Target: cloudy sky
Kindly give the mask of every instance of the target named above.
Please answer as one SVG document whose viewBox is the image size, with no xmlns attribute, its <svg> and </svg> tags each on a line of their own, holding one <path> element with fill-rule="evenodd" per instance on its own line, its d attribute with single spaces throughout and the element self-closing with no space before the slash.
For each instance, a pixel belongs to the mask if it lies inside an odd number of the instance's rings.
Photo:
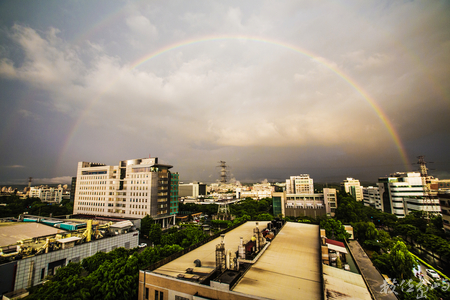
<svg viewBox="0 0 450 300">
<path fill-rule="evenodd" d="M 50 1 L 6 0 L 0 2 L 0 184 L 25 184 L 29 176 L 37 182 L 65 183 L 75 175 L 78 161 L 89 161 L 115 165 L 121 160 L 157 156 L 161 162 L 173 165 L 183 181 L 215 182 L 218 177 L 218 162 L 224 160 L 230 167 L 230 176 L 242 182 L 282 180 L 290 176 L 307 173 L 317 182 L 338 182 L 348 177 L 371 181 L 393 172 L 415 170 L 418 155 L 425 155 L 426 161 L 432 161 L 430 173 L 440 178 L 450 178 L 450 3 L 446 1 L 194 1 Z"/>
</svg>

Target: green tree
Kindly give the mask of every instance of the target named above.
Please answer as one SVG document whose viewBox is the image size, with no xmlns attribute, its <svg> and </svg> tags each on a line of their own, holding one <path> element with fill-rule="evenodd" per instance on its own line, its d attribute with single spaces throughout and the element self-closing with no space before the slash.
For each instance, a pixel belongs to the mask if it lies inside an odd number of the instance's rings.
<svg viewBox="0 0 450 300">
<path fill-rule="evenodd" d="M 342 225 L 341 221 L 329 218 L 330 219 L 322 220 L 320 223 L 320 228 L 325 229 L 326 231 L 326 236 L 331 239 L 336 239 L 342 241 L 349 238 L 350 234 L 346 231 L 344 226 Z"/>
<path fill-rule="evenodd" d="M 389 260 L 391 267 L 391 273 L 394 278 L 403 279 L 407 279 L 414 278 L 413 269 L 417 265 L 417 261 L 411 254 L 408 250 L 406 246 L 401 240 L 397 240 L 395 244 L 392 248 L 389 254 Z"/>
<path fill-rule="evenodd" d="M 161 243 L 162 230 L 160 224 L 151 224 L 150 229 L 148 235 L 149 239 L 152 241 L 153 245 L 157 245 Z"/>
<path fill-rule="evenodd" d="M 154 222 L 153 218 L 152 218 L 148 215 L 145 216 L 145 217 L 141 219 L 141 232 L 144 236 L 148 237 L 149 231 L 150 233 L 151 225 L 155 223 Z"/>
</svg>

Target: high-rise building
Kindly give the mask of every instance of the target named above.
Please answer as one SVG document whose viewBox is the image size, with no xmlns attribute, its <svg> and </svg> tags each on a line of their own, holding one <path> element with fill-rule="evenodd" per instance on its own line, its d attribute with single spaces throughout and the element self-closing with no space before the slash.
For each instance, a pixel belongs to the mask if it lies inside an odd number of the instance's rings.
<svg viewBox="0 0 450 300">
<path fill-rule="evenodd" d="M 425 211 L 431 213 L 439 213 L 440 209 L 439 200 L 436 191 L 431 190 L 429 184 L 427 183 L 428 179 L 422 177 L 420 172 L 398 172 L 386 177 L 379 178 L 378 183 L 380 197 L 382 209 L 385 212 L 394 214 L 401 218 L 404 217 L 413 211 Z"/>
<path fill-rule="evenodd" d="M 78 162 L 74 209 L 74 214 L 80 214 L 126 218 L 142 218 L 148 215 L 154 219 L 159 220 L 164 228 L 175 216 L 170 212 L 174 213 L 175 197 L 178 193 L 177 189 L 178 173 L 172 174 L 169 170 L 172 166 L 158 163 L 158 158 L 122 160 L 118 166 L 108 166 L 104 164 L 87 162 Z"/>
<path fill-rule="evenodd" d="M 309 174 L 302 174 L 298 176 L 292 176 L 288 179 L 286 181 L 286 193 L 289 194 L 313 194 L 314 190 L 313 179 L 309 177 Z"/>
<path fill-rule="evenodd" d="M 342 182 L 341 181 L 341 186 L 345 191 L 347 193 L 351 194 L 356 200 L 357 201 L 362 201 L 363 199 L 362 188 L 360 184 L 359 180 L 351 178 L 347 178 L 347 179 Z"/>
</svg>

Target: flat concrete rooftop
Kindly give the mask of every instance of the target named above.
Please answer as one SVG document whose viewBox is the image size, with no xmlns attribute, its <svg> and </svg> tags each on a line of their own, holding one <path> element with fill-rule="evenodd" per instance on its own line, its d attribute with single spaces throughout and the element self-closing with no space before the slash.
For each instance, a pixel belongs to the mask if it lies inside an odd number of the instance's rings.
<svg viewBox="0 0 450 300">
<path fill-rule="evenodd" d="M 153 271 L 155 273 L 171 276 L 176 278 L 178 274 L 184 274 L 187 268 L 193 268 L 195 259 L 200 259 L 204 273 L 208 268 L 212 272 L 216 265 L 215 258 L 216 245 L 220 243 L 221 238 L 219 237 L 194 250 L 189 252 L 182 256 L 168 263 Z M 240 237 L 243 237 L 244 241 L 249 241 L 253 235 L 253 230 L 256 226 L 256 222 L 246 222 L 246 223 L 231 231 L 225 234 L 224 244 L 225 242 L 225 249 L 232 249 L 233 252 L 237 251 L 240 241 Z M 267 222 L 258 222 L 258 228 L 262 230 L 267 227 Z"/>
<path fill-rule="evenodd" d="M 250 269 L 232 291 L 273 299 L 321 299 L 323 294 L 321 280 L 322 275 L 320 265 L 319 226 L 316 225 L 288 222 L 274 239 L 269 247 L 261 257 Z"/>
<path fill-rule="evenodd" d="M 234 292 L 250 295 L 256 298 L 277 299 L 321 299 L 323 295 L 320 262 L 319 226 L 307 224 L 287 222 L 256 263 L 250 268 L 233 289 Z M 202 264 L 202 268 L 195 268 L 197 272 L 207 273 L 213 271 L 215 266 L 215 255 L 216 245 L 220 243 L 220 237 L 152 271 L 156 273 L 176 278 L 178 274 L 184 274 L 187 268 L 194 268 L 194 260 L 199 259 Z M 225 234 L 225 250 L 237 251 L 241 236 L 246 242 L 252 237 L 256 222 L 248 222 Z M 268 222 L 259 222 L 258 226 L 261 231 L 266 227 Z"/>
<path fill-rule="evenodd" d="M 5 246 L 15 244 L 20 240 L 33 238 L 43 236 L 66 232 L 66 230 L 61 229 L 34 222 L 6 222 L 4 223 L 0 223 L 0 246 Z"/>
</svg>

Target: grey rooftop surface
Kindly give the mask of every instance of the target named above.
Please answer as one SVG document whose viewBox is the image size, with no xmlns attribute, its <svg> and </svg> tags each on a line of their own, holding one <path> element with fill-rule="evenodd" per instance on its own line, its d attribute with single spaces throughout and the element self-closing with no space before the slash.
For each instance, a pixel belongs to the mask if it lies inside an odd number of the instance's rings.
<svg viewBox="0 0 450 300">
<path fill-rule="evenodd" d="M 0 223 L 0 246 L 5 246 L 15 244 L 20 240 L 33 238 L 43 236 L 66 232 L 66 230 L 61 229 L 34 222 L 8 222 L 4 223 Z"/>
<path fill-rule="evenodd" d="M 286 224 L 262 256 L 250 269 L 232 291 L 273 299 L 322 299 L 322 291 L 320 262 L 319 227 L 316 225 L 288 222 Z"/>
</svg>

